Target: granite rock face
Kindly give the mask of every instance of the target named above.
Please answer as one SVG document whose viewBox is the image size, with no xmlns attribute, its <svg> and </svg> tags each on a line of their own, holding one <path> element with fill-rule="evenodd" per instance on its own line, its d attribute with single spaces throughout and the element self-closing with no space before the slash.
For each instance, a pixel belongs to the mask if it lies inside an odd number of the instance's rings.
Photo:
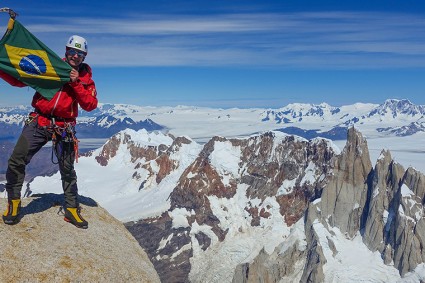
<svg viewBox="0 0 425 283">
<path fill-rule="evenodd" d="M 348 142 L 343 151 L 336 159 L 333 174 L 323 192 L 321 197 L 320 208 L 322 217 L 327 218 L 328 223 L 332 227 L 336 226 L 350 237 L 353 237 L 361 227 L 362 216 L 367 201 L 368 185 L 369 179 L 372 174 L 372 167 L 368 150 L 367 143 L 360 133 L 351 128 L 348 132 Z"/>
<path fill-rule="evenodd" d="M 317 234 L 313 224 L 317 221 L 330 230 L 332 227 L 336 227 L 349 238 L 353 238 L 360 229 L 362 224 L 363 212 L 367 202 L 368 192 L 368 184 L 372 172 L 372 168 L 366 141 L 360 133 L 351 128 L 348 132 L 347 143 L 341 154 L 334 159 L 334 168 L 332 176 L 330 176 L 327 186 L 323 190 L 320 200 L 310 203 L 306 216 L 305 228 L 309 253 L 301 282 L 323 282 L 325 279 L 323 272 L 323 266 L 326 262 Z M 327 239 L 330 247 L 334 246 L 331 239 Z"/>
</svg>

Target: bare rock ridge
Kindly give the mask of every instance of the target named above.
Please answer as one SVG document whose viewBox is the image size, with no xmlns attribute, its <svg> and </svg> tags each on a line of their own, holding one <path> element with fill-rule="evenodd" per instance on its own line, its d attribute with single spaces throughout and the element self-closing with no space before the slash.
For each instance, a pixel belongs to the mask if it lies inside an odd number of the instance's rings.
<svg viewBox="0 0 425 283">
<path fill-rule="evenodd" d="M 23 199 L 22 217 L 19 223 L 12 226 L 0 224 L 0 237 L 2 241 L 0 248 L 0 282 L 161 282 L 152 264 L 144 251 L 133 237 L 125 228 L 122 223 L 115 219 L 106 211 L 89 198 L 82 198 L 83 215 L 89 220 L 89 228 L 85 230 L 79 229 L 63 220 L 63 214 L 59 213 L 61 196 L 53 194 L 43 194 Z M 0 199 L 0 206 L 2 210 L 6 207 L 6 199 Z"/>
<path fill-rule="evenodd" d="M 327 181 L 327 176 L 331 174 L 331 159 L 336 155 L 328 140 L 316 139 L 310 141 L 285 134 L 269 132 L 244 139 L 228 139 L 217 136 L 204 145 L 198 156 L 180 177 L 179 182 L 170 195 L 171 209 L 160 217 L 127 223 L 126 226 L 148 253 L 158 272 L 162 282 L 220 282 L 221 278 L 208 278 L 207 273 L 214 272 L 210 266 L 202 266 L 203 270 L 189 278 L 195 248 L 207 253 L 216 241 L 221 242 L 228 238 L 229 228 L 224 228 L 220 220 L 214 212 L 210 200 L 217 198 L 230 200 L 236 196 L 239 184 L 245 187 L 248 201 L 241 209 L 246 219 L 250 219 L 247 224 L 252 227 L 262 227 L 264 220 L 271 218 L 273 207 L 265 204 L 269 198 L 275 199 L 275 204 L 279 207 L 276 212 L 289 226 L 302 219 L 309 202 L 321 195 L 321 191 Z M 173 228 L 170 212 L 182 210 L 191 211 L 188 220 L 189 227 Z M 230 158 L 239 169 L 232 169 L 231 165 L 224 169 L 214 163 L 222 150 L 234 151 Z M 206 231 L 191 232 L 191 225 L 209 227 Z M 216 258 L 213 265 L 220 265 L 220 259 Z M 231 281 L 231 275 L 225 275 L 230 277 L 221 282 Z M 210 277 L 218 277 L 215 273 Z M 229 209 L 223 208 L 225 213 Z"/>
</svg>

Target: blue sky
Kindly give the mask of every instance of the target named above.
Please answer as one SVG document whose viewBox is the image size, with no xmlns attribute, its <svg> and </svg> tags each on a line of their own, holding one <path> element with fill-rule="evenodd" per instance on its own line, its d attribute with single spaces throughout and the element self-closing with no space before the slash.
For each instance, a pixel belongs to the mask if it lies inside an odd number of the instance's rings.
<svg viewBox="0 0 425 283">
<path fill-rule="evenodd" d="M 29 30 L 59 55 L 63 55 L 65 42 L 71 34 L 78 34 L 87 38 L 90 52 L 85 61 L 92 66 L 100 102 L 158 106 L 192 105 L 214 107 L 265 107 L 278 108 L 290 103 L 327 103 L 337 106 L 359 102 L 381 103 L 388 98 L 406 98 L 416 104 L 425 104 L 425 2 L 421 0 L 385 0 L 327 1 L 313 0 L 271 1 L 267 0 L 241 1 L 222 0 L 198 1 L 157 0 L 153 1 L 70 1 L 60 4 L 56 1 L 0 1 L 0 7 L 10 7 L 19 13 L 18 20 Z M 16 89 L 0 81 L 0 105 L 30 104 L 33 89 Z M 5 29 L 8 18 L 7 13 L 0 13 L 0 23 Z"/>
</svg>

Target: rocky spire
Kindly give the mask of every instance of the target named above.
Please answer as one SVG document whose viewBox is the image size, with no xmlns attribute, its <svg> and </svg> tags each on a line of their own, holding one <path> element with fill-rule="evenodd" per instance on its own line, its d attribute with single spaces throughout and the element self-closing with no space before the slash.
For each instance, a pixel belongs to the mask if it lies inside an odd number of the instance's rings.
<svg viewBox="0 0 425 283">
<path fill-rule="evenodd" d="M 423 192 L 424 184 L 424 175 L 410 167 L 405 173 L 393 201 L 393 209 L 395 216 L 394 220 L 391 224 L 389 236 L 387 240 L 388 244 L 392 249 L 393 259 L 395 267 L 399 269 L 401 276 L 416 268 L 417 265 L 424 262 L 425 258 L 425 237 L 424 200 L 424 196 L 416 194 L 415 192 Z"/>
<path fill-rule="evenodd" d="M 392 223 L 396 212 L 394 204 L 394 198 L 398 190 L 400 182 L 404 173 L 404 168 L 400 165 L 393 161 L 390 152 L 387 150 L 383 150 L 375 166 L 373 179 L 370 190 L 371 190 L 371 194 L 368 206 L 369 207 L 367 215 L 368 215 L 365 226 L 363 235 L 365 244 L 369 247 L 370 250 L 383 252 L 386 250 L 386 244 L 390 229 Z M 393 260 L 387 257 L 384 252 L 385 263 L 389 263 Z M 390 250 L 386 251 L 391 254 Z"/>
<path fill-rule="evenodd" d="M 366 140 L 363 137 L 355 128 L 348 129 L 347 142 L 341 154 L 336 159 L 332 175 L 327 186 L 323 190 L 321 201 L 317 203 L 321 213 L 321 221 L 326 221 L 330 226 L 338 228 L 349 237 L 353 237 L 360 229 L 363 212 L 366 204 L 368 188 L 368 181 L 372 172 L 372 167 Z"/>
<path fill-rule="evenodd" d="M 349 128 L 347 136 L 347 142 L 341 154 L 336 157 L 333 172 L 329 179 L 328 183 L 322 192 L 321 198 L 316 200 L 309 205 L 306 215 L 305 230 L 306 234 L 308 255 L 301 282 L 322 282 L 324 279 L 323 266 L 326 262 L 317 234 L 315 230 L 315 223 L 319 222 L 329 230 L 333 227 L 338 227 L 343 234 L 344 232 L 347 238 L 353 238 L 360 230 L 363 212 L 366 204 L 368 188 L 368 181 L 373 171 L 370 159 L 366 140 L 363 137 L 355 128 Z M 334 246 L 331 239 L 327 239 L 330 247 Z"/>
</svg>

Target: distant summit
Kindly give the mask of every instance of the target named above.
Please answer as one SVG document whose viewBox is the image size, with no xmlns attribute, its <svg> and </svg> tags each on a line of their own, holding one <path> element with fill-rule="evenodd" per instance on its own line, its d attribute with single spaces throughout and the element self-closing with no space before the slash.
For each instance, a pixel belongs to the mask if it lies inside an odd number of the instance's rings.
<svg viewBox="0 0 425 283">
<path fill-rule="evenodd" d="M 120 131 L 124 129 L 131 129 L 135 130 L 144 129 L 148 131 L 160 130 L 164 128 L 164 127 L 154 122 L 150 118 L 142 121 L 135 121 L 128 117 L 116 117 L 106 114 L 102 114 L 98 116 L 91 119 L 87 119 L 79 122 L 78 127 L 78 136 L 81 138 L 108 138 Z"/>
<path fill-rule="evenodd" d="M 415 105 L 406 99 L 399 100 L 397 99 L 389 99 L 384 102 L 384 104 L 380 105 L 373 110 L 368 114 L 368 118 L 376 115 L 386 117 L 390 117 L 395 118 L 401 116 L 408 116 L 412 117 L 417 116 L 423 116 L 425 113 L 425 106 L 421 105 Z"/>
</svg>

